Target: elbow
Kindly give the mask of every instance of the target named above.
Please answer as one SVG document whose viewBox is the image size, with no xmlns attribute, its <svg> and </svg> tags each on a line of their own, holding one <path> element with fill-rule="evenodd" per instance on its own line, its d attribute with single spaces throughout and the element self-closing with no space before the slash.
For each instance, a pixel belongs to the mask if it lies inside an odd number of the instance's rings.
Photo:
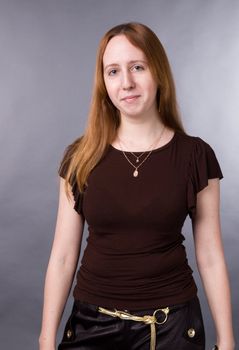
<svg viewBox="0 0 239 350">
<path fill-rule="evenodd" d="M 56 254 L 52 256 L 50 260 L 49 265 L 51 269 L 56 270 L 60 273 L 71 273 L 75 271 L 77 265 L 78 259 L 78 254 L 72 254 L 69 252 L 65 254 Z"/>
<path fill-rule="evenodd" d="M 214 269 L 214 270 L 219 268 L 219 269 L 223 266 L 225 266 L 225 262 L 224 255 L 219 252 L 213 252 L 211 253 L 197 254 L 196 257 L 197 266 L 199 271 L 210 270 Z"/>
</svg>

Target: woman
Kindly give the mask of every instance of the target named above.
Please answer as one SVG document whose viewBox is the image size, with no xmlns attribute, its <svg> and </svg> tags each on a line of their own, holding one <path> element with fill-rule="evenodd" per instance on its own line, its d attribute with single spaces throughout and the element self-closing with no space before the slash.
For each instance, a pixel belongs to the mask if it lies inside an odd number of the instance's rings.
<svg viewBox="0 0 239 350">
<path fill-rule="evenodd" d="M 217 336 L 217 345 L 220 350 L 234 350 L 231 314 L 229 283 L 223 252 L 220 229 L 219 208 L 219 181 L 223 176 L 215 154 L 210 145 L 198 137 L 186 135 L 178 114 L 173 80 L 166 54 L 157 36 L 147 26 L 137 23 L 128 23 L 114 27 L 105 34 L 99 46 L 92 103 L 88 123 L 84 135 L 67 147 L 59 169 L 60 183 L 59 205 L 54 241 L 46 276 L 42 328 L 39 341 L 41 350 L 54 350 L 58 325 L 73 281 L 79 256 L 83 229 L 86 220 L 89 228 L 89 238 L 77 277 L 77 282 L 73 294 L 75 299 L 72 312 L 67 322 L 59 350 L 74 349 L 121 349 L 200 350 L 205 349 L 204 327 L 195 283 L 186 256 L 181 229 L 188 214 L 191 218 L 194 236 L 197 263 L 215 324 Z"/>
</svg>

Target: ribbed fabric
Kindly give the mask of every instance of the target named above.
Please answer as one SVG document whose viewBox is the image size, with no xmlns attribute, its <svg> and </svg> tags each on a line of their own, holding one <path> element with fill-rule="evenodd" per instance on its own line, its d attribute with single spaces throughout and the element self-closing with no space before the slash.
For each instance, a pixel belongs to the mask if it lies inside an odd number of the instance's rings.
<svg viewBox="0 0 239 350">
<path fill-rule="evenodd" d="M 79 193 L 77 185 L 73 184 L 73 191 L 76 202 L 74 207 L 77 212 L 85 217 L 89 231 L 89 235 L 81 266 L 77 274 L 77 284 L 74 290 L 74 298 L 80 300 L 104 307 L 114 307 L 135 310 L 144 308 L 161 307 L 170 304 L 182 303 L 195 297 L 197 289 L 187 259 L 183 241 L 182 227 L 187 216 L 194 219 L 196 211 L 196 194 L 208 185 L 208 179 L 224 177 L 212 147 L 200 138 L 175 132 L 173 138 L 165 145 L 154 150 L 146 161 L 139 169 L 139 175 L 135 178 L 133 174 L 134 169 L 125 158 L 123 152 L 110 145 L 105 155 L 93 170 L 88 179 L 88 186 L 84 193 Z M 64 177 L 67 165 L 59 167 L 59 175 Z M 127 156 L 135 163 L 135 157 L 128 151 Z M 70 145 L 65 153 L 70 152 Z"/>
</svg>

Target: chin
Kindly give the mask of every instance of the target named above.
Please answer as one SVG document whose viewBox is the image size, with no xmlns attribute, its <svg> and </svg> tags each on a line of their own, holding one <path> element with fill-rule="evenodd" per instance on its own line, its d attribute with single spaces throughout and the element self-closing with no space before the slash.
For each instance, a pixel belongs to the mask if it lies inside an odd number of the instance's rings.
<svg viewBox="0 0 239 350">
<path fill-rule="evenodd" d="M 124 111 L 126 110 L 121 110 L 120 113 L 122 116 L 131 117 L 141 117 L 146 114 L 148 113 L 146 111 L 141 109 L 142 110 L 136 110 L 136 108 L 135 107 L 130 110 Z"/>
</svg>

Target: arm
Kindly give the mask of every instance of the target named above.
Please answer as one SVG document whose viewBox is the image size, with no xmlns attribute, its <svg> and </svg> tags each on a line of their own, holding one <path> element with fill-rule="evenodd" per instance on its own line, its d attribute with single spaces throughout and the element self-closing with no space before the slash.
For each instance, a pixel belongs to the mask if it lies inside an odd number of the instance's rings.
<svg viewBox="0 0 239 350">
<path fill-rule="evenodd" d="M 41 333 L 39 338 L 40 350 L 54 350 L 57 331 L 68 296 L 71 288 L 77 265 L 84 226 L 84 219 L 74 210 L 73 205 L 74 201 L 72 193 L 71 196 L 71 202 L 67 199 L 64 187 L 65 179 L 61 178 L 60 180 L 59 203 L 57 217 L 54 240 L 48 266 L 46 275 L 44 293 L 44 299 L 42 323 Z"/>
<path fill-rule="evenodd" d="M 198 268 L 206 294 L 215 325 L 217 337 L 217 344 L 220 350 L 234 350 L 234 342 L 232 324 L 230 289 L 228 275 L 224 255 L 221 235 L 220 220 L 220 191 L 218 179 L 212 179 L 208 181 L 208 186 L 197 194 L 197 207 L 196 216 L 193 225 L 193 229 L 195 245 L 196 257 Z"/>
</svg>

